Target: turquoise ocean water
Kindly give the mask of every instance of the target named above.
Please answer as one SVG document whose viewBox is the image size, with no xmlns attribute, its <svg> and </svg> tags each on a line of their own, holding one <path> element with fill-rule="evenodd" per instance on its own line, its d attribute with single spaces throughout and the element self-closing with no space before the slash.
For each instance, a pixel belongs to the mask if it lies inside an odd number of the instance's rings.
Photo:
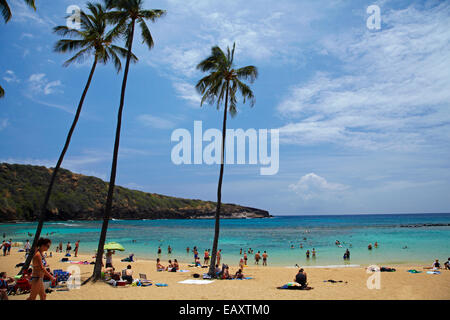
<svg viewBox="0 0 450 320">
<path fill-rule="evenodd" d="M 222 249 L 224 262 L 233 265 L 238 265 L 240 248 L 246 249 L 251 248 L 256 252 L 266 250 L 269 255 L 269 265 L 292 266 L 296 265 L 309 266 L 344 265 L 343 255 L 347 247 L 351 253 L 351 261 L 346 263 L 366 265 L 375 264 L 420 263 L 431 264 L 434 259 L 439 258 L 443 263 L 450 255 L 450 226 L 442 226 L 407 228 L 400 225 L 445 224 L 450 223 L 450 214 L 405 214 L 401 215 L 351 215 L 329 216 L 278 216 L 266 219 L 254 219 L 222 220 L 219 248 Z M 214 220 L 146 220 L 142 221 L 116 220 L 110 222 L 107 240 L 121 243 L 126 250 L 122 255 L 133 253 L 139 258 L 156 258 L 158 245 L 162 248 L 162 259 L 176 258 L 182 262 L 192 262 L 192 254 L 187 255 L 186 247 L 198 246 L 202 258 L 204 249 L 212 247 Z M 102 221 L 46 222 L 42 235 L 48 233 L 53 242 L 52 250 L 61 240 L 65 246 L 68 240 L 73 244 L 80 239 L 80 252 L 92 254 L 96 249 Z M 4 234 L 15 241 L 24 241 L 29 238 L 27 232 L 34 233 L 36 223 L 16 223 L 12 224 L 0 224 L 0 235 Z M 317 258 L 306 259 L 305 250 L 314 248 L 317 253 Z M 367 245 L 378 241 L 379 248 L 368 251 Z M 166 254 L 168 244 L 174 249 L 171 255 Z M 342 248 L 335 245 L 336 239 L 341 242 Z M 249 254 L 249 264 L 253 264 L 253 256 Z M 303 250 L 298 246 L 303 242 Z M 296 248 L 290 249 L 292 243 Z"/>
</svg>

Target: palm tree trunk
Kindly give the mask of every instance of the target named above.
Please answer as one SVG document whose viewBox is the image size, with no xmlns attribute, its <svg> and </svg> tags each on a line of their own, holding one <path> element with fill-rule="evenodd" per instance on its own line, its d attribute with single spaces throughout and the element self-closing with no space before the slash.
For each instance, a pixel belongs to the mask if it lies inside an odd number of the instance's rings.
<svg viewBox="0 0 450 320">
<path fill-rule="evenodd" d="M 93 275 L 93 280 L 96 281 L 101 278 L 102 261 L 108 225 L 111 214 L 113 197 L 115 184 L 120 138 L 121 126 L 125 95 L 131 55 L 132 45 L 135 27 L 135 22 L 133 19 L 132 26 L 128 47 L 128 51 L 121 92 L 120 104 L 118 112 L 118 116 L 115 139 L 111 172 L 107 197 L 103 220 L 102 228 L 99 241 L 96 260 Z"/>
<path fill-rule="evenodd" d="M 43 226 L 45 220 L 47 215 L 47 207 L 51 194 L 54 183 L 56 179 L 57 174 L 60 168 L 70 143 L 72 135 L 74 131 L 80 116 L 84 101 L 89 88 L 96 68 L 97 62 L 97 57 L 95 57 L 90 73 L 79 103 L 72 125 L 68 133 L 65 144 L 59 158 L 55 168 L 54 169 L 51 178 L 50 183 L 48 187 L 42 207 L 37 228 L 35 234 L 32 246 L 26 260 L 19 273 L 19 275 L 23 273 L 23 271 L 28 269 L 29 266 L 34 255 L 34 251 L 40 236 Z"/>
<path fill-rule="evenodd" d="M 220 228 L 220 221 L 221 199 L 222 183 L 223 179 L 224 167 L 224 157 L 225 149 L 226 131 L 227 113 L 228 105 L 229 85 L 229 81 L 227 81 L 227 86 L 224 115 L 222 134 L 222 139 L 221 162 L 220 173 L 219 178 L 217 196 L 217 201 L 215 219 L 215 231 L 212 250 L 210 266 L 208 274 L 212 277 L 216 277 L 215 270 L 216 259 L 217 253 L 219 236 Z"/>
</svg>

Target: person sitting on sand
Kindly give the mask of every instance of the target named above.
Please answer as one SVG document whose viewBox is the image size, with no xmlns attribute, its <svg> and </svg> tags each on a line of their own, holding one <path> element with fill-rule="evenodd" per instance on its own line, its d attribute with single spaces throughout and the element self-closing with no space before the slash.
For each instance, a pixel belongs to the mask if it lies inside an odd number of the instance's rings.
<svg viewBox="0 0 450 320">
<path fill-rule="evenodd" d="M 133 276 L 132 278 L 133 273 L 132 266 L 130 265 L 128 265 L 124 275 L 122 275 L 122 279 L 125 281 L 127 281 L 130 285 L 133 281 Z"/>
<path fill-rule="evenodd" d="M 165 269 L 165 271 L 172 271 L 173 266 L 172 261 L 173 260 L 168 260 L 168 265 Z"/>
<path fill-rule="evenodd" d="M 172 267 L 173 272 L 175 272 L 179 270 L 179 265 L 177 259 L 174 259 L 174 261 Z"/>
<path fill-rule="evenodd" d="M 216 264 L 215 269 L 215 273 L 216 275 L 220 275 L 220 274 L 222 271 L 219 266 L 220 265 Z"/>
<path fill-rule="evenodd" d="M 441 269 L 441 266 L 438 259 L 436 259 L 434 263 L 432 265 L 432 269 L 434 270 Z"/>
<path fill-rule="evenodd" d="M 244 279 L 244 275 L 242 269 L 239 269 L 234 276 L 234 279 Z"/>
<path fill-rule="evenodd" d="M 195 266 L 198 267 L 202 267 L 202 265 L 200 261 L 200 258 L 197 256 L 195 259 Z"/>
<path fill-rule="evenodd" d="M 448 259 L 444 264 L 444 266 L 446 270 L 450 270 L 450 256 Z"/>
<path fill-rule="evenodd" d="M 222 278 L 223 279 L 231 279 L 231 277 L 229 273 L 229 268 L 227 265 L 224 269 L 223 267 Z"/>
<path fill-rule="evenodd" d="M 163 271 L 166 270 L 164 266 L 160 263 L 160 259 L 158 258 L 157 257 L 156 264 L 156 269 L 159 273 L 159 271 Z"/>
<path fill-rule="evenodd" d="M 10 284 L 14 282 L 14 279 L 10 278 L 12 277 L 7 277 L 7 276 L 6 272 L 1 272 L 0 275 L 0 300 L 8 300 L 8 291 Z"/>
<path fill-rule="evenodd" d="M 302 288 L 305 288 L 307 285 L 307 275 L 303 268 L 300 268 L 294 280 L 296 282 L 300 284 Z"/>
</svg>

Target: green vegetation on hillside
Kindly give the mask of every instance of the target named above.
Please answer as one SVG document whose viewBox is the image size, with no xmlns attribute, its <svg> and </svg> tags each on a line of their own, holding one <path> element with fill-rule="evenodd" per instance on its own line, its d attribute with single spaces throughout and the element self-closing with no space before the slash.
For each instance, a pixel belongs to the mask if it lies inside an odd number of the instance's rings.
<svg viewBox="0 0 450 320">
<path fill-rule="evenodd" d="M 36 220 L 53 170 L 42 166 L 23 165 L 2 163 L 0 167 L 0 221 L 23 220 Z M 108 184 L 99 178 L 77 174 L 65 169 L 60 169 L 48 207 L 48 220 L 54 220 L 101 219 L 108 188 Z M 177 198 L 133 190 L 117 186 L 115 190 L 113 209 L 113 218 L 128 219 L 192 218 L 211 215 L 215 212 L 216 202 Z M 223 207 L 222 215 L 229 216 L 234 213 L 245 212 L 255 213 L 263 217 L 269 214 L 265 211 L 228 204 Z"/>
</svg>

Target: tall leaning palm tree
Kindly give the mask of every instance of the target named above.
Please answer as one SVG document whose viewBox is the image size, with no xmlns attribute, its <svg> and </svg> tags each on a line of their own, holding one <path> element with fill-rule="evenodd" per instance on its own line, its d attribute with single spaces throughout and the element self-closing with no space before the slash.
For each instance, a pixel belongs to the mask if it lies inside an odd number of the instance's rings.
<svg viewBox="0 0 450 320">
<path fill-rule="evenodd" d="M 40 236 L 41 232 L 47 213 L 47 208 L 50 198 L 53 186 L 71 140 L 72 135 L 78 122 L 85 98 L 91 83 L 96 67 L 98 63 L 107 64 L 111 59 L 118 73 L 121 69 L 121 62 L 119 56 L 122 57 L 128 56 L 128 50 L 112 44 L 115 39 L 121 35 L 113 31 L 107 32 L 107 24 L 105 18 L 105 8 L 100 4 L 87 3 L 87 7 L 90 13 L 80 12 L 80 30 L 71 29 L 65 26 L 58 26 L 54 28 L 54 32 L 62 36 L 69 36 L 69 39 L 62 39 L 57 42 L 54 48 L 56 52 L 66 53 L 76 51 L 75 55 L 64 63 L 67 68 L 72 62 L 81 61 L 88 57 L 93 56 L 94 60 L 90 71 L 88 79 L 80 99 L 74 118 L 58 161 L 52 173 L 51 179 L 46 193 L 40 214 L 39 221 L 35 234 L 31 252 L 28 257 L 20 273 L 27 269 L 33 256 L 35 246 Z M 136 62 L 137 58 L 132 54 L 130 54 L 130 59 Z"/>
<path fill-rule="evenodd" d="M 237 93 L 240 92 L 244 103 L 249 100 L 252 108 L 254 106 L 255 100 L 253 92 L 248 85 L 243 82 L 243 80 L 249 80 L 252 84 L 259 74 L 255 66 L 248 66 L 236 69 L 233 63 L 235 48 L 235 43 L 232 50 L 228 47 L 226 55 L 218 46 L 212 47 L 210 56 L 198 64 L 197 68 L 203 72 L 209 72 L 209 74 L 200 80 L 196 86 L 197 91 L 202 95 L 201 106 L 205 101 L 212 106 L 215 102 L 219 111 L 221 103 L 225 102 L 224 109 L 222 136 L 221 161 L 219 179 L 217 193 L 217 200 L 215 218 L 215 230 L 209 272 L 210 276 L 215 277 L 215 265 L 219 238 L 222 185 L 224 169 L 224 158 L 226 135 L 227 114 L 229 113 L 233 118 L 236 114 Z"/>
<path fill-rule="evenodd" d="M 0 7 L 1 15 L 3 16 L 5 23 L 9 22 L 10 18 L 11 20 L 12 14 L 10 8 L 7 1 L 5 0 L 0 0 Z M 35 3 L 35 1 L 33 0 L 24 0 L 26 4 L 35 10 L 36 10 Z"/>
<path fill-rule="evenodd" d="M 132 48 L 136 25 L 139 25 L 143 42 L 146 44 L 149 50 L 153 48 L 154 42 L 151 34 L 146 23 L 146 20 L 154 22 L 165 14 L 164 10 L 155 9 L 146 11 L 143 7 L 143 0 L 106 0 L 107 7 L 112 10 L 107 14 L 109 22 L 114 25 L 114 30 L 116 30 L 124 35 L 126 45 L 129 53 L 132 53 Z M 92 277 L 95 282 L 101 278 L 101 272 L 102 260 L 109 220 L 111 216 L 113 198 L 117 166 L 121 127 L 127 81 L 128 77 L 131 55 L 132 54 L 128 54 L 124 71 L 119 108 L 118 113 L 112 164 L 107 197 L 104 212 L 103 222 L 97 251 L 97 255 Z"/>
</svg>

